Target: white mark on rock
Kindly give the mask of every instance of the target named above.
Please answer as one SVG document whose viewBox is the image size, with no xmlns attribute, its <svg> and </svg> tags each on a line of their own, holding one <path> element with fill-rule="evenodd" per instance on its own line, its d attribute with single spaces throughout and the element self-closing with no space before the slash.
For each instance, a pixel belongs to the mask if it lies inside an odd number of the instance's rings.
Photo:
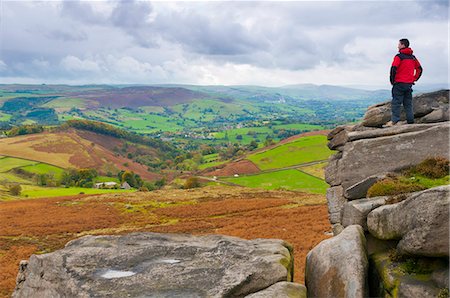
<svg viewBox="0 0 450 298">
<path fill-rule="evenodd" d="M 158 261 L 161 263 L 173 264 L 181 262 L 180 260 L 174 259 L 165 259 L 163 260 Z"/>
<path fill-rule="evenodd" d="M 132 276 L 136 274 L 135 272 L 129 271 L 111 270 L 107 270 L 106 272 L 101 275 L 101 277 L 108 279 L 119 278 Z"/>
</svg>

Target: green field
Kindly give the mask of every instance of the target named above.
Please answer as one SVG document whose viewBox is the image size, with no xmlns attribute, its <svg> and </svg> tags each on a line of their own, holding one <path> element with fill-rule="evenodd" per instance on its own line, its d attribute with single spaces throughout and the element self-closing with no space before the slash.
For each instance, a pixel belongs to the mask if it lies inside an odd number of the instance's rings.
<svg viewBox="0 0 450 298">
<path fill-rule="evenodd" d="M 97 110 L 84 111 L 83 114 L 86 118 L 105 122 L 125 129 L 141 133 L 154 133 L 160 131 L 167 131 L 169 132 L 182 131 L 185 126 L 191 124 L 190 121 L 183 120 L 176 117 L 172 117 L 161 115 L 131 111 L 126 109 L 99 109 Z"/>
<path fill-rule="evenodd" d="M 11 115 L 0 112 L 0 121 L 8 121 L 10 120 L 12 116 Z"/>
<path fill-rule="evenodd" d="M 131 192 L 136 190 L 128 190 L 116 189 L 112 190 L 102 189 L 88 188 L 74 187 L 66 188 L 62 187 L 60 188 L 42 187 L 36 186 L 22 185 L 22 190 L 21 197 L 35 198 L 46 197 L 53 197 L 64 196 L 77 195 L 81 193 L 88 194 L 99 194 L 108 193 L 127 192 Z"/>
<path fill-rule="evenodd" d="M 188 104 L 179 104 L 172 107 L 171 108 L 173 111 L 183 115 L 183 118 L 189 119 L 197 121 L 212 121 L 219 117 L 225 118 L 234 117 L 240 115 L 245 114 L 244 109 L 248 110 L 257 111 L 255 108 L 250 105 L 241 103 L 226 103 L 221 101 L 210 99 L 204 99 L 200 100 L 195 100 Z"/>
<path fill-rule="evenodd" d="M 269 127 L 263 126 L 265 127 L 250 127 L 231 129 L 225 131 L 217 132 L 213 133 L 214 138 L 222 140 L 227 140 L 233 143 L 238 142 L 245 144 L 249 144 L 253 140 L 258 140 L 259 142 L 263 142 L 268 134 L 271 134 L 273 131 Z M 243 136 L 241 140 L 238 140 L 236 137 L 239 135 Z M 248 132 L 256 134 L 249 135 Z"/>
<path fill-rule="evenodd" d="M 86 105 L 86 100 L 79 98 L 57 98 L 53 100 L 42 105 L 44 107 L 59 109 L 65 109 L 69 110 L 72 108 L 85 108 L 87 104 Z"/>
<path fill-rule="evenodd" d="M 95 179 L 94 177 L 94 183 L 107 182 L 113 182 L 120 183 L 119 179 L 116 177 L 99 176 L 98 175 Z"/>
<path fill-rule="evenodd" d="M 34 165 L 38 163 L 39 162 L 22 159 L 10 157 L 3 157 L 5 158 L 0 158 L 0 173 L 9 171 L 11 169 L 25 166 Z"/>
<path fill-rule="evenodd" d="M 21 167 L 21 169 L 22 169 L 30 173 L 37 174 L 54 174 L 56 178 L 62 177 L 61 176 L 64 171 L 64 169 L 51 165 L 43 163 L 39 163 L 33 165 Z"/>
<path fill-rule="evenodd" d="M 253 162 L 262 170 L 281 168 L 296 165 L 317 161 L 326 160 L 329 156 L 333 154 L 333 151 L 329 150 L 327 146 L 327 136 L 317 135 L 315 136 L 311 136 L 303 137 L 289 143 L 281 145 L 269 150 L 259 153 L 252 154 L 246 157 Z"/>
<path fill-rule="evenodd" d="M 211 162 L 200 164 L 198 167 L 198 169 L 201 170 L 212 167 L 220 165 L 225 163 L 228 161 L 213 161 L 215 162 Z"/>
<path fill-rule="evenodd" d="M 219 154 L 217 153 L 215 153 L 213 154 L 204 155 L 203 158 L 203 163 L 198 166 L 198 169 L 201 170 L 211 167 L 226 163 L 228 161 L 219 161 Z"/>
<path fill-rule="evenodd" d="M 225 178 L 220 180 L 227 181 L 244 186 L 271 190 L 276 189 L 281 189 L 301 191 L 309 193 L 320 194 L 325 194 L 328 187 L 328 184 L 322 180 L 294 169 L 287 170 L 283 170 L 255 175 L 249 175 L 232 178 Z"/>
<path fill-rule="evenodd" d="M 285 124 L 275 125 L 271 127 L 267 126 L 255 127 L 247 127 L 241 128 L 231 129 L 224 131 L 212 133 L 216 139 L 227 140 L 234 143 L 239 142 L 245 144 L 249 144 L 253 140 L 257 140 L 262 144 L 265 140 L 267 135 L 274 135 L 274 130 L 281 130 L 279 129 L 291 130 L 310 131 L 323 129 L 323 127 L 318 125 L 312 125 L 306 124 L 297 123 L 293 124 Z M 239 134 L 242 138 L 240 141 L 236 138 Z"/>
<path fill-rule="evenodd" d="M 21 177 L 9 172 L 4 172 L 0 173 L 0 183 L 14 183 L 27 184 L 31 184 L 32 182 L 32 181 Z"/>
</svg>

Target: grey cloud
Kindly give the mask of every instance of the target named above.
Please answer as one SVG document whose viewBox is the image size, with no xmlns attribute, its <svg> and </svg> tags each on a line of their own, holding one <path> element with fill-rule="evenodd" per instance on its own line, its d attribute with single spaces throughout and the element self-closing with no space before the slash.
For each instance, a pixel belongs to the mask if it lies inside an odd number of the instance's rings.
<svg viewBox="0 0 450 298">
<path fill-rule="evenodd" d="M 74 41 L 78 42 L 83 41 L 87 39 L 87 36 L 85 32 L 81 31 L 77 31 L 73 30 L 69 31 L 59 30 L 54 30 L 46 34 L 47 38 L 65 41 Z"/>
<path fill-rule="evenodd" d="M 95 12 L 90 3 L 86 1 L 62 1 L 61 10 L 62 15 L 87 24 L 104 24 L 107 22 L 107 18 L 102 14 Z"/>
<path fill-rule="evenodd" d="M 155 30 L 165 38 L 175 43 L 177 43 L 192 51 L 205 55 L 239 55 L 250 52 L 257 49 L 264 49 L 269 45 L 266 40 L 260 39 L 244 28 L 242 25 L 231 19 L 225 19 L 212 16 L 207 13 L 203 15 L 195 11 L 189 10 L 185 10 L 178 13 L 172 13 L 165 15 L 158 15 L 155 20 L 154 25 Z"/>
<path fill-rule="evenodd" d="M 68 74 L 57 68 L 62 58 L 73 55 L 84 61 L 104 61 L 108 55 L 118 58 L 131 57 L 143 63 L 147 63 L 156 70 L 171 64 L 178 65 L 179 61 L 188 61 L 183 71 L 171 68 L 169 73 L 188 72 L 191 64 L 202 63 L 222 67 L 245 64 L 263 69 L 269 73 L 273 69 L 300 71 L 314 69 L 319 63 L 340 71 L 361 66 L 369 70 L 383 62 L 389 64 L 392 57 L 384 54 L 380 48 L 392 47 L 392 55 L 395 55 L 395 42 L 404 35 L 413 41 L 414 49 L 424 38 L 429 45 L 449 38 L 440 29 L 435 31 L 433 26 L 448 26 L 448 5 L 446 1 L 357 1 L 325 2 L 321 1 L 277 2 L 182 2 L 174 3 L 139 1 L 119 1 L 101 2 L 108 9 L 99 9 L 98 2 L 74 1 L 64 1 L 55 5 L 40 5 L 6 2 L 4 6 L 5 14 L 5 26 L 1 35 L 3 46 L 0 58 L 8 67 L 2 70 L 12 76 L 17 75 L 55 77 L 45 66 L 62 77 L 77 78 L 76 70 Z M 427 59 L 423 48 L 418 52 L 431 76 L 433 69 L 442 69 L 444 55 L 439 52 L 426 51 L 431 57 Z M 378 56 L 373 59 L 372 48 L 363 49 L 365 40 L 376 40 L 371 43 Z M 114 77 L 114 72 L 110 71 L 102 75 Z M 358 47 L 357 51 L 348 51 L 348 47 Z M 386 44 L 377 44 L 378 40 Z"/>
<path fill-rule="evenodd" d="M 120 1 L 115 8 L 112 13 L 110 19 L 115 26 L 132 29 L 138 29 L 142 26 L 148 25 L 148 20 L 151 13 L 153 9 L 151 2 L 135 1 Z"/>
</svg>

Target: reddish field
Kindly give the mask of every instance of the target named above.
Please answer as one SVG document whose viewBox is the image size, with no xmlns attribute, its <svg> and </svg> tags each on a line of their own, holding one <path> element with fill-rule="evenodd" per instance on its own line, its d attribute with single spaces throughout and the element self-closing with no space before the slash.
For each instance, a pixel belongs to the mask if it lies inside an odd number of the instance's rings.
<svg viewBox="0 0 450 298">
<path fill-rule="evenodd" d="M 235 174 L 251 174 L 260 172 L 260 169 L 252 162 L 248 160 L 244 159 L 245 160 L 240 160 L 235 162 L 231 162 L 224 165 L 218 166 L 223 168 L 218 168 L 210 172 L 205 173 L 205 175 L 210 176 L 232 176 Z M 208 172 L 212 169 L 207 169 Z"/>
<path fill-rule="evenodd" d="M 145 193 L 115 194 L 13 201 L 0 203 L 0 280 L 0 296 L 5 297 L 9 296 L 13 289 L 20 260 L 29 258 L 32 253 L 43 253 L 62 248 L 67 241 L 88 234 L 119 234 L 134 231 L 142 231 L 202 234 L 225 234 L 249 239 L 260 238 L 278 238 L 286 240 L 294 246 L 295 262 L 295 281 L 303 283 L 306 253 L 321 241 L 329 237 L 326 233 L 331 230 L 327 215 L 327 209 L 324 196 L 285 191 L 268 191 L 256 189 L 209 186 L 204 188 L 188 190 L 162 190 Z"/>
</svg>

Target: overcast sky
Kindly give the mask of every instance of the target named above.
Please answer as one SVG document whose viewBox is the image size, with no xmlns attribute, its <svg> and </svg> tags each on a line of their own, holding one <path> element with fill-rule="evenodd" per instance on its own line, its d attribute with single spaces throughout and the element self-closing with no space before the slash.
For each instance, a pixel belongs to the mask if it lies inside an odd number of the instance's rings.
<svg viewBox="0 0 450 298">
<path fill-rule="evenodd" d="M 448 1 L 325 1 L 263 2 L 250 1 L 204 2 L 96 1 L 17 1 L 0 0 L 0 83 L 58 83 L 81 84 L 118 83 L 154 84 L 164 83 L 241 85 L 246 84 L 272 86 L 307 83 L 342 85 L 373 85 L 390 88 L 388 74 L 392 60 L 397 51 L 398 39 L 405 37 L 410 39 L 412 49 L 424 68 L 421 84 L 448 83 L 449 19 Z"/>
</svg>

